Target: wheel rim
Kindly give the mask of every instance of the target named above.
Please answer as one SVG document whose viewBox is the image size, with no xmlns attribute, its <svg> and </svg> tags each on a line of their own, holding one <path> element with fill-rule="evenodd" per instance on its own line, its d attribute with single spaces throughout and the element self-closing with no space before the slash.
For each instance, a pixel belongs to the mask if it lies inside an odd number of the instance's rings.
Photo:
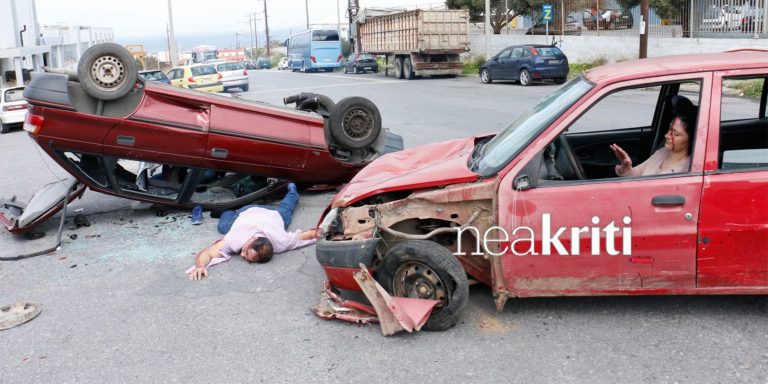
<svg viewBox="0 0 768 384">
<path fill-rule="evenodd" d="M 372 133 L 374 122 L 373 116 L 362 109 L 353 109 L 346 114 L 342 122 L 342 126 L 346 136 L 355 141 L 362 141 L 368 138 Z"/>
<path fill-rule="evenodd" d="M 481 80 L 486 83 L 488 82 L 488 74 L 487 70 L 483 70 L 481 73 Z"/>
<path fill-rule="evenodd" d="M 102 56 L 97 58 L 91 66 L 90 74 L 97 88 L 107 91 L 116 88 L 124 82 L 126 77 L 126 69 L 121 60 L 113 56 Z"/>
<path fill-rule="evenodd" d="M 529 82 L 529 78 L 527 70 L 520 73 L 520 79 L 521 83 L 526 84 Z"/>
<path fill-rule="evenodd" d="M 426 265 L 419 262 L 412 261 L 401 264 L 396 270 L 393 276 L 393 292 L 395 296 L 413 298 L 438 300 L 442 302 L 438 306 L 444 306 L 448 304 L 449 300 L 449 296 L 445 285 L 437 273 L 432 269 Z"/>
</svg>

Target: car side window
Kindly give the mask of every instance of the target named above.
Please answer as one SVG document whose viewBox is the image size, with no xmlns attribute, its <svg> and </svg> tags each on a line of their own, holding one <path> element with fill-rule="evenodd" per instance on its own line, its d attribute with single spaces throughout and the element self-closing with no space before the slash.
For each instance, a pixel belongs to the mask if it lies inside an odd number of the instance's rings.
<svg viewBox="0 0 768 384">
<path fill-rule="evenodd" d="M 512 54 L 512 58 L 521 58 L 523 55 L 523 51 L 525 50 L 521 47 L 517 47 L 513 49 Z"/>
<path fill-rule="evenodd" d="M 766 105 L 768 98 L 764 90 L 768 85 L 768 76 L 764 75 L 750 77 L 728 78 L 723 79 L 720 112 L 720 133 L 718 151 L 719 170 L 726 171 L 755 170 L 768 168 L 768 116 L 766 116 Z"/>
<path fill-rule="evenodd" d="M 507 59 L 509 58 L 511 54 L 511 50 L 510 49 L 506 49 L 502 51 L 501 51 L 498 56 L 498 59 Z"/>
<path fill-rule="evenodd" d="M 529 50 L 523 50 L 523 57 L 526 58 L 531 56 L 531 54 Z"/>
</svg>

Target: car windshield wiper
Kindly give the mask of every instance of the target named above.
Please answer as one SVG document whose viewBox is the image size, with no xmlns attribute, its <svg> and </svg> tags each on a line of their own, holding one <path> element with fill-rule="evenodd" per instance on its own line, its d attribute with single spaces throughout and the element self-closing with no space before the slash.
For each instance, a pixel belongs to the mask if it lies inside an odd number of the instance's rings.
<svg viewBox="0 0 768 384">
<path fill-rule="evenodd" d="M 469 168 L 473 172 L 479 160 L 484 152 L 486 146 L 490 139 L 491 138 L 486 138 L 478 143 L 473 150 L 470 160 Z"/>
</svg>

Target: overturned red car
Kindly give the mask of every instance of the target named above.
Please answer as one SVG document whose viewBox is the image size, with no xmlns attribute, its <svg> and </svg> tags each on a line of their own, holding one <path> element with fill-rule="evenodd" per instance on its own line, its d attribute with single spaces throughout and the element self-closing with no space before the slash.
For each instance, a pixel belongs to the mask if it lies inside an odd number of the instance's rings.
<svg viewBox="0 0 768 384">
<path fill-rule="evenodd" d="M 177 88 L 141 79 L 130 53 L 117 44 L 100 44 L 88 49 L 80 60 L 77 73 L 35 73 L 24 94 L 30 108 L 24 126 L 38 146 L 74 177 L 45 187 L 27 203 L 5 198 L 0 203 L 0 221 L 10 232 L 23 233 L 56 212 L 65 198 L 71 199 L 82 193 L 86 187 L 99 192 L 162 205 L 186 207 L 201 205 L 206 209 L 239 207 L 268 194 L 290 181 L 307 185 L 333 186 L 346 182 L 360 169 L 381 154 L 402 149 L 402 138 L 382 127 L 380 113 L 371 101 L 358 97 L 348 97 L 336 103 L 322 95 L 304 93 L 284 98 L 286 104 L 297 104 L 293 108 Z"/>
</svg>

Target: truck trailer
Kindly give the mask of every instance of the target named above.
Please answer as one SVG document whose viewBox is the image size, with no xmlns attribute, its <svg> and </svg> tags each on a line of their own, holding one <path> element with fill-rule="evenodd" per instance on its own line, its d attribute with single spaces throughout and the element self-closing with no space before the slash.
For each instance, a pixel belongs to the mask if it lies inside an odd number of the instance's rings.
<svg viewBox="0 0 768 384">
<path fill-rule="evenodd" d="M 417 76 L 456 76 L 462 73 L 462 65 L 460 55 L 469 51 L 470 45 L 468 32 L 469 28 L 469 15 L 467 10 L 376 10 L 366 9 L 357 18 L 361 51 L 385 56 L 387 76 L 390 61 L 394 64 L 394 71 L 397 78 L 411 79 Z"/>
</svg>

